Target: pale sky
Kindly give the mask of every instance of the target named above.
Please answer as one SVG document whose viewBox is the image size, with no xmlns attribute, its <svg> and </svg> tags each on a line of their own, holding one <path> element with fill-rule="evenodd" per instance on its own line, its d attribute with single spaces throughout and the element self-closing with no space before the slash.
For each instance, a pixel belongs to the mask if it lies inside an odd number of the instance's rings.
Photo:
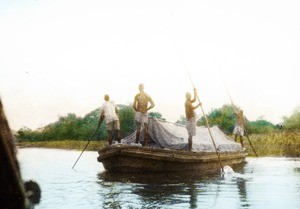
<svg viewBox="0 0 300 209">
<path fill-rule="evenodd" d="M 144 83 L 146 92 L 152 97 L 156 105 L 152 111 L 160 112 L 169 121 L 174 122 L 184 114 L 185 93 L 193 89 L 186 70 L 188 70 L 198 91 L 204 110 L 208 113 L 214 108 L 218 108 L 230 101 L 225 89 L 224 83 L 235 104 L 241 107 L 250 120 L 261 118 L 277 123 L 281 121 L 283 116 L 289 116 L 300 102 L 299 90 L 300 60 L 300 1 L 283 0 L 279 1 L 270 0 L 234 1 L 183 1 L 168 0 L 146 1 L 138 0 L 134 1 L 66 0 L 0 0 L 0 94 L 11 128 L 17 130 L 24 126 L 35 129 L 56 121 L 59 117 L 71 112 L 81 117 L 102 105 L 104 94 L 108 93 L 113 101 L 119 104 L 131 104 L 138 89 L 139 83 Z M 196 113 L 202 115 L 200 108 Z"/>
</svg>

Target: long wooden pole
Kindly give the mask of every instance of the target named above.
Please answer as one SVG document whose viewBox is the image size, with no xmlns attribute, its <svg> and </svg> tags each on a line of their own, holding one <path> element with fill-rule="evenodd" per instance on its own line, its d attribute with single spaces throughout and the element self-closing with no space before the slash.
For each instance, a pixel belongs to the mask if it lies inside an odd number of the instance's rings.
<svg viewBox="0 0 300 209">
<path fill-rule="evenodd" d="M 74 168 L 81 156 L 85 150 L 88 146 L 91 140 L 97 132 L 100 126 L 98 126 L 98 127 L 94 133 L 93 134 L 88 141 L 86 145 L 79 156 L 76 161 L 72 167 L 72 170 Z"/>
<path fill-rule="evenodd" d="M 204 111 L 202 104 L 200 105 L 202 113 L 205 119 L 207 128 L 211 139 L 213 143 L 215 149 L 216 155 L 217 155 L 219 164 L 222 171 L 223 172 L 224 172 L 223 165 L 222 166 L 220 155 L 218 151 L 214 140 L 212 135 L 208 119 Z M 189 72 L 187 68 L 186 68 L 188 75 L 194 89 L 196 89 L 192 79 Z M 201 103 L 199 97 L 197 93 L 196 95 L 197 99 L 199 103 Z"/>
<path fill-rule="evenodd" d="M 228 90 L 224 80 L 223 79 L 222 75 L 219 69 L 219 72 L 221 76 L 222 81 L 225 88 L 227 94 L 230 100 L 232 108 L 234 109 L 235 106 L 231 97 Z M 253 146 L 252 145 L 251 141 L 245 129 L 244 131 L 245 135 L 248 140 L 249 143 L 251 148 L 252 148 L 252 149 L 255 154 L 257 158 L 258 156 Z"/>
<path fill-rule="evenodd" d="M 195 89 L 195 86 L 191 77 L 188 69 L 184 59 L 183 60 L 183 55 L 182 55 L 176 42 L 175 39 L 172 34 L 170 30 L 169 32 L 171 37 L 179 55 L 184 66 L 188 74 L 190 80 L 194 89 Z M 207 127 L 211 138 L 217 155 L 218 156 L 218 160 L 222 171 L 223 173 L 224 171 L 221 161 L 220 156 L 217 150 L 215 143 L 213 139 L 209 125 L 208 120 L 203 109 L 202 105 L 201 104 L 201 109 L 206 121 Z M 199 96 L 197 94 L 197 98 L 200 103 L 200 101 Z M 162 16 L 160 16 L 163 22 L 164 22 Z M 165 24 L 166 26 L 168 25 L 166 24 Z"/>
<path fill-rule="evenodd" d="M 252 149 L 256 156 L 257 158 L 258 156 L 253 146 L 252 145 L 250 138 L 249 139 L 248 135 L 246 131 L 244 131 L 246 138 L 247 138 L 250 145 Z"/>
</svg>

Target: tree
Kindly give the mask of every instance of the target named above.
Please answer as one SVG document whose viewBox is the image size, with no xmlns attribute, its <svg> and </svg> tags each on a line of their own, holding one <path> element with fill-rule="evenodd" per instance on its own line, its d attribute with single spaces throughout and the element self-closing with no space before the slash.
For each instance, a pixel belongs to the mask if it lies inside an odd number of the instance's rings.
<svg viewBox="0 0 300 209">
<path fill-rule="evenodd" d="M 118 105 L 119 111 L 119 115 L 121 136 L 124 137 L 128 136 L 130 134 L 134 131 L 136 127 L 135 126 L 134 118 L 135 116 L 135 112 L 132 106 L 132 105 L 127 106 L 125 105 Z"/>
<path fill-rule="evenodd" d="M 209 123 L 211 126 L 216 125 L 224 132 L 227 134 L 228 134 L 232 133 L 235 125 L 236 119 L 232 106 L 228 105 L 223 105 L 221 108 L 217 109 L 213 109 L 207 116 Z M 200 125 L 206 126 L 206 122 L 204 117 L 202 116 L 197 122 L 198 127 Z"/>
<path fill-rule="evenodd" d="M 186 124 L 186 117 L 182 115 L 180 116 L 180 120 L 179 118 L 175 123 L 177 124 L 184 125 Z"/>
<path fill-rule="evenodd" d="M 253 121 L 249 121 L 246 128 L 247 128 L 248 133 L 269 133 L 275 130 L 276 126 L 270 122 L 262 119 L 258 119 L 260 120 Z"/>
<path fill-rule="evenodd" d="M 92 132 L 93 134 L 98 127 L 98 122 L 100 114 L 99 107 L 84 116 L 83 118 L 77 117 L 74 113 L 70 113 L 65 116 L 60 116 L 56 122 L 48 124 L 44 127 L 40 128 L 36 130 L 32 130 L 26 127 L 21 129 L 17 132 L 17 139 L 21 141 L 34 141 L 57 140 L 102 140 L 107 138 L 107 131 L 105 123 L 106 122 L 102 123 L 94 138 L 90 139 Z M 119 116 L 121 128 L 121 136 L 124 137 L 132 133 L 135 129 L 134 117 L 135 113 L 132 106 L 118 105 L 119 111 Z"/>
<path fill-rule="evenodd" d="M 236 117 L 234 113 L 233 109 L 231 105 L 223 105 L 222 107 L 218 109 L 214 109 L 207 115 L 209 122 L 210 126 L 217 125 L 224 133 L 229 134 L 233 132 L 236 122 Z M 246 117 L 246 129 L 249 134 L 252 133 L 268 133 L 272 131 L 277 127 L 268 121 L 261 119 L 254 121 L 249 121 Z M 200 120 L 197 121 L 197 125 L 206 125 L 205 117 L 201 117 Z M 238 109 L 240 108 L 236 107 L 234 107 Z"/>
<path fill-rule="evenodd" d="M 298 106 L 290 117 L 284 117 L 283 120 L 283 125 L 284 129 L 292 131 L 300 131 L 300 106 Z"/>
<path fill-rule="evenodd" d="M 162 114 L 159 112 L 151 112 L 147 115 L 152 118 L 162 119 Z"/>
</svg>

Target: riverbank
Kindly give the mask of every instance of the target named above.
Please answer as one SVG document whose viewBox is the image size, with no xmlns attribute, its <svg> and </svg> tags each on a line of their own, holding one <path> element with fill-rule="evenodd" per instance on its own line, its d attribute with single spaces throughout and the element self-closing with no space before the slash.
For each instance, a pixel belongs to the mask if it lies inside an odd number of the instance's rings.
<svg viewBox="0 0 300 209">
<path fill-rule="evenodd" d="M 300 157 L 300 133 L 294 132 L 277 132 L 279 133 L 261 134 L 255 134 L 249 135 L 249 138 L 253 147 L 259 156 L 279 156 L 296 157 Z M 249 156 L 255 156 L 253 150 L 249 144 L 249 140 L 245 137 L 243 137 L 245 147 L 249 154 Z"/>
<path fill-rule="evenodd" d="M 50 141 L 30 142 L 17 142 L 17 147 L 22 148 L 32 147 L 45 148 L 63 149 L 70 150 L 83 150 L 86 145 L 87 145 L 88 141 L 67 140 L 66 140 L 62 141 Z M 89 145 L 87 146 L 86 150 L 91 151 L 96 151 L 102 148 L 107 144 L 109 144 L 105 141 L 90 141 Z"/>
<path fill-rule="evenodd" d="M 255 134 L 249 135 L 249 138 L 253 147 L 259 156 L 281 156 L 296 157 L 300 157 L 300 133 L 294 132 L 279 132 L 281 133 L 261 134 Z M 59 149 L 78 150 L 82 150 L 86 145 L 89 142 L 87 141 L 65 140 L 63 141 L 52 141 L 30 142 L 18 142 L 17 145 L 19 147 L 30 147 L 53 148 Z M 96 151 L 104 147 L 108 143 L 105 141 L 91 141 L 86 149 L 90 151 Z M 246 149 L 250 156 L 255 156 L 255 155 L 250 145 L 248 139 L 244 136 L 244 144 Z"/>
</svg>

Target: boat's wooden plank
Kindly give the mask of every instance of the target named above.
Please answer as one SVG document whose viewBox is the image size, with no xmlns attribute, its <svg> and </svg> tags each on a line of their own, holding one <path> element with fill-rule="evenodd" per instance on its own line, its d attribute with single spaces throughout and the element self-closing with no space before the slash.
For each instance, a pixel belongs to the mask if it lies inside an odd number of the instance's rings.
<svg viewBox="0 0 300 209">
<path fill-rule="evenodd" d="M 98 161 L 103 163 L 106 170 L 111 171 L 125 172 L 146 171 L 176 171 L 195 170 L 203 172 L 219 169 L 219 164 L 217 156 L 215 152 L 193 152 L 174 150 L 153 149 L 151 148 L 143 147 L 116 145 L 118 146 L 112 146 L 99 150 L 99 154 Z M 234 152 L 220 152 L 220 157 L 223 164 L 226 165 L 238 164 L 244 161 L 247 154 L 241 151 L 236 151 Z"/>
</svg>

